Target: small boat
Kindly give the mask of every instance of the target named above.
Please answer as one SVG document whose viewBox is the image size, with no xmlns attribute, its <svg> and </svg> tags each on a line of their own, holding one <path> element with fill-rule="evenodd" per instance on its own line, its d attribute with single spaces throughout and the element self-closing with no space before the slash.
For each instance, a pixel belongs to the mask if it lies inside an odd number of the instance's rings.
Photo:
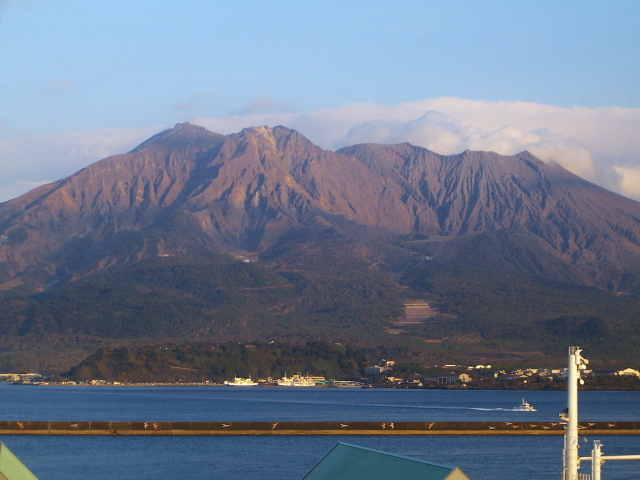
<svg viewBox="0 0 640 480">
<path fill-rule="evenodd" d="M 538 411 L 523 398 L 521 403 L 522 404 L 513 409 L 516 411 Z"/>
<path fill-rule="evenodd" d="M 253 382 L 251 378 L 247 378 L 245 379 L 236 377 L 235 376 L 233 381 L 224 381 L 224 385 L 233 386 L 255 386 L 259 384 L 257 382 Z"/>
</svg>

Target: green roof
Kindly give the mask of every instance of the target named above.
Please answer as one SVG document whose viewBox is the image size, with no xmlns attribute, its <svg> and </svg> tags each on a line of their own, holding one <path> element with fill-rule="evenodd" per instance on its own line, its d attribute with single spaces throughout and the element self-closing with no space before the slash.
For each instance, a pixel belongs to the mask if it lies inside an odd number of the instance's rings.
<svg viewBox="0 0 640 480">
<path fill-rule="evenodd" d="M 414 458 L 383 452 L 341 442 L 339 442 L 302 480 L 446 480 L 470 480 L 459 468 L 434 463 Z"/>
<path fill-rule="evenodd" d="M 0 442 L 0 480 L 39 480 L 9 449 L 6 445 Z"/>
</svg>

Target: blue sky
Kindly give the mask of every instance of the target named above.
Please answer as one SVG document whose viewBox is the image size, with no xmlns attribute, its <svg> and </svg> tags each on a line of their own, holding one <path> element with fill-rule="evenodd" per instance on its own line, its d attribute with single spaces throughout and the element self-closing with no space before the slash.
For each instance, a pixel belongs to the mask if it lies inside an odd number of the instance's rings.
<svg viewBox="0 0 640 480">
<path fill-rule="evenodd" d="M 491 149 L 508 154 L 527 148 L 546 160 L 554 160 L 595 182 L 640 199 L 640 1 L 591 2 L 469 1 L 240 1 L 0 0 L 0 202 L 17 195 L 40 183 L 61 178 L 104 156 L 124 152 L 155 132 L 186 120 L 226 133 L 257 124 L 289 124 L 327 149 L 353 141 L 410 142 L 448 154 L 464 148 Z"/>
</svg>

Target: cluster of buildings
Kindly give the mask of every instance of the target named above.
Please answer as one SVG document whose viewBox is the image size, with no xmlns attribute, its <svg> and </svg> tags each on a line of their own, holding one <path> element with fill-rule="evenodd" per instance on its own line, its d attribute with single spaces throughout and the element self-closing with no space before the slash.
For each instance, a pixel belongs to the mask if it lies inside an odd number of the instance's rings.
<svg viewBox="0 0 640 480">
<path fill-rule="evenodd" d="M 298 374 L 280 379 L 267 378 L 254 381 L 250 379 L 235 379 L 224 384 L 231 385 L 295 386 L 362 386 L 366 385 L 391 386 L 411 388 L 427 386 L 431 384 L 465 384 L 483 380 L 500 380 L 528 382 L 533 379 L 542 380 L 566 379 L 568 375 L 568 368 L 521 368 L 509 371 L 492 369 L 491 365 L 464 366 L 460 365 L 433 365 L 425 367 L 428 373 L 424 374 L 411 373 L 407 374 L 397 373 L 395 361 L 383 359 L 375 364 L 364 368 L 364 378 L 353 381 L 339 381 L 323 377 Z M 34 373 L 20 374 L 6 373 L 0 375 L 0 382 L 10 382 L 16 384 L 45 384 L 42 374 Z M 630 368 L 618 370 L 584 370 L 583 377 L 623 376 L 640 378 L 640 371 Z M 74 385 L 122 385 L 122 382 L 99 380 L 95 379 L 82 382 L 68 381 L 58 382 L 55 384 Z M 215 385 L 208 380 L 197 384 L 206 385 Z"/>
<path fill-rule="evenodd" d="M 568 368 L 557 369 L 551 368 L 527 368 L 523 369 L 519 369 L 508 372 L 503 370 L 499 372 L 494 372 L 494 377 L 507 380 L 526 379 L 534 377 L 545 377 L 549 379 L 560 378 L 564 379 L 568 378 Z M 609 370 L 605 371 L 591 370 L 584 370 L 582 374 L 586 377 L 619 376 L 632 376 L 640 378 L 640 371 L 630 368 L 619 370 Z"/>
<path fill-rule="evenodd" d="M 425 367 L 431 373 L 424 375 L 412 374 L 405 377 L 394 373 L 395 362 L 384 359 L 372 366 L 364 368 L 364 373 L 370 383 L 381 383 L 409 387 L 414 387 L 432 384 L 463 384 L 486 379 L 511 380 L 520 380 L 525 383 L 534 378 L 550 380 L 559 379 L 566 379 L 568 375 L 568 368 L 521 368 L 509 371 L 503 370 L 494 370 L 491 365 L 464 366 L 460 365 L 434 365 Z M 598 377 L 607 376 L 632 376 L 640 378 L 640 371 L 630 368 L 625 369 L 601 371 L 595 370 L 584 370 L 584 376 Z M 437 374 L 432 372 L 440 370 Z"/>
<path fill-rule="evenodd" d="M 43 377 L 41 374 L 37 373 L 16 374 L 12 373 L 6 373 L 4 374 L 0 374 L 0 382 L 10 382 L 16 384 L 27 384 L 38 383 L 42 381 Z"/>
</svg>

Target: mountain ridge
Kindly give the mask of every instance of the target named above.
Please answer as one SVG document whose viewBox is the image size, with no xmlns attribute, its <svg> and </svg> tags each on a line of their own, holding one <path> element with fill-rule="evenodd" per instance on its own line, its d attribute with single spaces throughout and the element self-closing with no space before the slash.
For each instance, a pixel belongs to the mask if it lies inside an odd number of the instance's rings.
<svg viewBox="0 0 640 480">
<path fill-rule="evenodd" d="M 598 343 L 608 358 L 632 358 L 640 331 L 637 322 L 640 303 L 640 204 L 591 184 L 558 166 L 544 163 L 526 151 L 512 156 L 470 151 L 445 156 L 410 144 L 387 145 L 363 144 L 327 152 L 288 127 L 253 127 L 225 136 L 191 124 L 178 124 L 151 137 L 129 152 L 105 158 L 69 176 L 0 205 L 0 367 L 33 370 L 53 365 L 71 366 L 102 345 L 140 345 L 158 342 L 221 341 L 339 342 L 368 350 L 383 345 L 403 356 L 436 359 L 508 354 L 564 355 L 567 342 Z M 433 306 L 434 318 L 395 329 L 407 298 L 420 299 Z"/>
<path fill-rule="evenodd" d="M 441 236 L 451 239 L 464 235 L 505 229 L 542 239 L 554 252 L 548 251 L 575 269 L 584 284 L 601 270 L 624 272 L 640 269 L 640 204 L 589 183 L 557 165 L 548 165 L 525 151 L 513 156 L 467 151 L 447 157 L 407 143 L 394 145 L 359 144 L 331 152 L 317 147 L 298 132 L 285 127 L 251 127 L 230 135 L 221 135 L 185 122 L 155 135 L 129 152 L 103 159 L 66 178 L 35 189 L 0 206 L 0 274 L 5 282 L 37 269 L 41 275 L 60 276 L 59 269 L 67 257 L 95 257 L 114 240 L 164 224 L 190 225 L 199 247 L 230 254 L 263 251 L 277 244 L 282 236 L 294 229 L 331 230 L 339 234 L 394 239 Z M 156 254 L 165 254 L 159 243 Z"/>
</svg>

